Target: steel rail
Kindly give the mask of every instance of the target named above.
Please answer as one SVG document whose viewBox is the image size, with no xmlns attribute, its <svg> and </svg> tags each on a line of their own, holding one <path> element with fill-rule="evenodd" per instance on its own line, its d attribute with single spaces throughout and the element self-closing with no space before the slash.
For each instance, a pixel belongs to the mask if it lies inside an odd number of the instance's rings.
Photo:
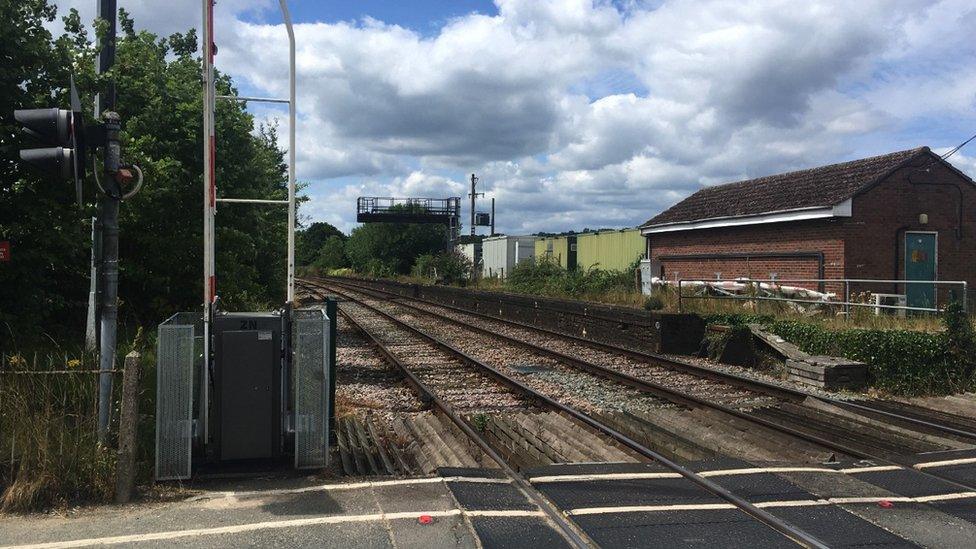
<svg viewBox="0 0 976 549">
<path fill-rule="evenodd" d="M 659 390 L 663 390 L 665 399 L 669 393 L 675 399 L 687 399 L 708 408 L 714 409 L 801 439 L 813 442 L 860 459 L 865 459 L 884 464 L 897 465 L 911 470 L 916 474 L 945 482 L 967 491 L 976 490 L 976 484 L 969 484 L 932 472 L 915 468 L 912 461 L 890 456 L 886 457 L 850 447 L 842 443 L 800 431 L 765 418 L 761 418 L 669 388 L 637 378 L 567 355 L 485 329 L 464 323 L 464 328 L 486 334 L 492 337 L 510 341 L 514 344 L 548 354 L 559 360 L 565 360 L 573 364 L 586 363 L 585 370 L 604 371 L 609 375 L 620 376 L 619 382 L 657 395 Z M 394 294 L 397 298 L 394 304 L 457 324 L 457 319 L 422 309 L 400 301 L 401 296 Z M 365 294 L 369 290 L 359 290 Z M 644 390 L 640 385 L 647 385 Z"/>
<path fill-rule="evenodd" d="M 801 431 L 764 418 L 760 418 L 725 405 L 719 404 L 655 382 L 638 378 L 592 362 L 484 328 L 466 323 L 462 328 L 502 340 L 508 343 L 574 366 L 579 369 L 594 375 L 612 380 L 643 392 L 652 394 L 677 404 L 692 408 L 708 408 L 824 447 L 859 459 L 872 458 L 870 454 L 835 441 Z M 456 323 L 460 320 L 396 300 L 397 305 L 449 322 Z"/>
<path fill-rule="evenodd" d="M 524 394 L 533 397 L 554 409 L 560 411 L 605 434 L 635 451 L 673 471 L 707 491 L 727 501 L 737 508 L 801 546 L 822 548 L 827 546 L 820 540 L 803 530 L 738 496 L 719 484 L 704 477 L 651 449 L 569 405 L 558 402 L 511 378 L 494 368 L 472 357 L 449 343 L 406 323 L 383 310 L 334 289 L 331 291 L 366 308 L 460 358 L 466 362 L 490 373 Z"/>
<path fill-rule="evenodd" d="M 827 397 L 728 372 L 723 372 L 653 353 L 639 351 L 616 345 L 586 338 L 487 314 L 422 298 L 406 296 L 387 290 L 358 285 L 344 280 L 340 282 L 333 279 L 328 279 L 338 284 L 383 293 L 403 299 L 413 300 L 465 314 L 499 322 L 516 327 L 598 348 L 605 351 L 624 354 L 633 358 L 654 363 L 662 367 L 718 381 L 726 382 L 748 389 L 762 392 L 770 396 L 787 399 L 799 402 L 807 398 L 814 398 L 840 407 L 868 411 L 906 423 L 922 426 L 976 441 L 976 432 L 959 429 L 946 425 L 885 410 L 880 410 L 867 405 Z"/>
<path fill-rule="evenodd" d="M 526 497 L 544 511 L 550 520 L 558 529 L 560 534 L 572 547 L 585 548 L 598 545 L 568 518 L 561 514 L 556 506 L 536 488 L 521 474 L 513 469 L 489 444 L 484 438 L 473 430 L 453 409 L 450 405 L 440 398 L 401 361 L 389 349 L 379 338 L 349 314 L 340 308 L 339 313 L 367 338 L 374 347 L 393 365 L 402 373 L 409 384 L 425 404 L 432 404 L 454 423 L 458 428 L 501 468 L 503 472 L 513 480 Z"/>
</svg>

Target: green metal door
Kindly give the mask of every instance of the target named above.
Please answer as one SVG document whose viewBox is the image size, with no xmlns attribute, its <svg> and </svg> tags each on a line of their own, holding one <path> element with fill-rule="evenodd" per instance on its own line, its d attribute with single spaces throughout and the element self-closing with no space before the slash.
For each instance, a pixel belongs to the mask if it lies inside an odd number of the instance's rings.
<svg viewBox="0 0 976 549">
<path fill-rule="evenodd" d="M 905 237 L 905 279 L 931 281 L 936 280 L 937 243 L 937 235 L 933 233 L 906 232 Z M 935 284 L 924 284 L 912 283 L 906 285 L 907 306 L 918 307 L 935 308 L 936 304 Z"/>
</svg>

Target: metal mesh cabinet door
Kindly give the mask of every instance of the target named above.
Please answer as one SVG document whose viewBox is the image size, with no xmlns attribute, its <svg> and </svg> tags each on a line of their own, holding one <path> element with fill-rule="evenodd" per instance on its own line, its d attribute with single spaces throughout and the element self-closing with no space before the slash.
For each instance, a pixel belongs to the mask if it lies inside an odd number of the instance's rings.
<svg viewBox="0 0 976 549">
<path fill-rule="evenodd" d="M 295 310 L 294 335 L 295 444 L 295 468 L 316 468 L 325 467 L 328 463 L 329 424 L 328 420 L 329 324 L 329 320 L 323 310 Z"/>
<path fill-rule="evenodd" d="M 155 475 L 157 480 L 184 479 L 191 477 L 193 375 L 194 371 L 194 326 L 190 324 L 176 324 L 173 318 L 158 327 L 156 436 L 156 454 Z"/>
</svg>

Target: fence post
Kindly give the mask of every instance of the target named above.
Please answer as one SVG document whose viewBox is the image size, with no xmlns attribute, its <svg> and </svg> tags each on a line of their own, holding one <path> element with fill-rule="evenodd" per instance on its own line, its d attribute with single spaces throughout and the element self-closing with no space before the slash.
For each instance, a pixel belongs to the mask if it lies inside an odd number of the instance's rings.
<svg viewBox="0 0 976 549">
<path fill-rule="evenodd" d="M 123 382 L 119 436 L 119 444 L 116 468 L 116 489 L 115 502 L 119 504 L 127 503 L 131 497 L 134 485 L 135 469 L 136 439 L 139 413 L 138 406 L 138 393 L 140 373 L 140 363 L 141 355 L 136 351 L 132 351 L 125 358 L 124 363 Z"/>
<path fill-rule="evenodd" d="M 683 312 L 682 291 L 682 284 L 683 280 L 679 279 L 677 284 L 678 300 L 678 312 L 681 313 Z"/>
<path fill-rule="evenodd" d="M 845 310 L 845 321 L 850 321 L 851 308 L 850 304 L 851 300 L 850 289 L 850 284 L 849 280 L 845 280 L 844 300 L 845 304 L 844 306 Z"/>
</svg>

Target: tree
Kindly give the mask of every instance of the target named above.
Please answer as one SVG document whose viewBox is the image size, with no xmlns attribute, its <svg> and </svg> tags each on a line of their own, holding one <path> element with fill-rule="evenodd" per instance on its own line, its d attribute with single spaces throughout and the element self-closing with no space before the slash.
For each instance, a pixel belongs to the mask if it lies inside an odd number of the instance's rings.
<svg viewBox="0 0 976 549">
<path fill-rule="evenodd" d="M 346 244 L 346 253 L 353 268 L 361 273 L 382 276 L 397 274 L 408 274 L 417 257 L 426 254 L 433 254 L 444 248 L 446 226 L 438 224 L 374 223 L 369 223 L 360 226 L 353 230 Z"/>
<path fill-rule="evenodd" d="M 55 19 L 56 9 L 44 0 L 27 0 L 15 2 L 0 2 L 0 20 L 7 21 L 0 32 L 0 58 L 4 61 L 0 74 L 0 239 L 11 242 L 11 260 L 0 264 L 0 348 L 19 346 L 41 335 L 41 330 L 56 331 L 63 325 L 83 325 L 86 294 L 88 215 L 73 206 L 72 185 L 53 181 L 19 161 L 18 150 L 28 144 L 13 118 L 13 110 L 46 106 L 67 108 L 68 69 L 74 61 L 82 71 L 91 66 L 92 56 L 81 51 L 77 56 L 69 38 L 63 37 L 56 42 L 43 25 Z"/>
<path fill-rule="evenodd" d="M 66 33 L 55 40 L 43 25 L 55 18 L 55 9 L 44 0 L 21 2 L 0 2 L 0 17 L 15 24 L 4 26 L 0 48 L 5 65 L 0 75 L 0 240 L 12 240 L 13 261 L 0 264 L 0 321 L 17 328 L 8 330 L 0 323 L 0 348 L 11 332 L 41 335 L 40 327 L 50 334 L 82 336 L 88 285 L 89 221 L 94 212 L 94 194 L 88 185 L 84 209 L 74 207 L 72 185 L 55 182 L 22 165 L 16 157 L 20 143 L 12 118 L 13 109 L 67 105 L 68 69 L 73 68 L 84 105 L 91 105 L 95 90 L 101 89 L 106 77 L 93 74 L 97 50 L 74 9 L 64 19 Z M 116 64 L 109 74 L 117 81 L 117 110 L 122 117 L 124 158 L 141 166 L 146 179 L 142 192 L 121 206 L 120 265 L 120 317 L 131 327 L 155 324 L 178 310 L 198 310 L 202 294 L 202 103 L 200 83 L 201 64 L 194 30 L 164 38 L 136 29 L 133 21 L 121 10 Z M 286 210 L 241 204 L 221 204 L 216 224 L 218 293 L 227 309 L 278 305 L 284 300 Z M 275 127 L 255 127 L 253 118 L 238 102 L 219 102 L 216 109 L 217 161 L 216 179 L 220 196 L 283 199 L 288 195 L 286 170 Z M 217 94 L 236 94 L 232 79 L 216 74 Z"/>
<path fill-rule="evenodd" d="M 319 253 L 328 240 L 333 237 L 338 237 L 342 243 L 347 237 L 336 227 L 326 222 L 314 222 L 305 229 L 296 233 L 296 264 L 300 266 L 310 265 L 315 262 Z"/>
<path fill-rule="evenodd" d="M 470 260 L 455 250 L 450 251 L 443 251 L 437 254 L 425 254 L 418 257 L 411 272 L 415 276 L 425 278 L 448 284 L 457 284 L 467 280 L 471 273 L 472 265 Z"/>
<path fill-rule="evenodd" d="M 335 269 L 349 267 L 349 262 L 345 252 L 345 238 L 338 236 L 330 236 L 322 246 L 312 264 L 321 269 Z"/>
</svg>

